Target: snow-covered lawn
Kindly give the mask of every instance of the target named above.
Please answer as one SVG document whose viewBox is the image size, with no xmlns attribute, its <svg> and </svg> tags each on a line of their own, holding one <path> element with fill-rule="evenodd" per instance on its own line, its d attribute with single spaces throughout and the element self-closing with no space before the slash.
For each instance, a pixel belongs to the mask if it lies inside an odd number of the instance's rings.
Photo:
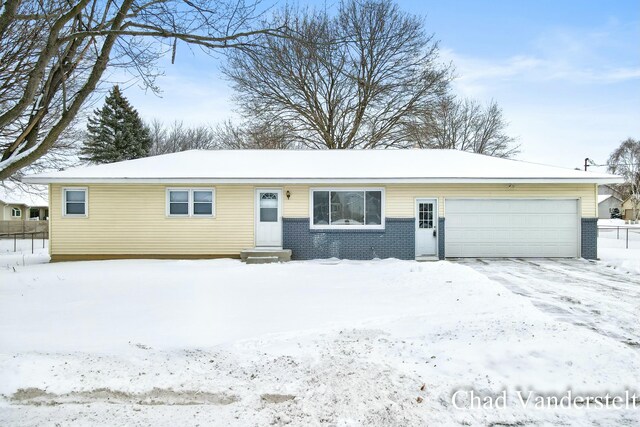
<svg viewBox="0 0 640 427">
<path fill-rule="evenodd" d="M 629 227 L 628 232 L 625 228 L 615 229 L 607 229 L 599 230 L 598 251 L 599 258 L 610 266 L 635 273 L 640 275 L 640 225 Z"/>
<path fill-rule="evenodd" d="M 547 409 L 523 408 L 517 398 L 516 391 L 541 393 L 618 394 L 637 389 L 640 382 L 640 347 L 623 340 L 629 320 L 615 305 L 622 295 L 610 296 L 609 282 L 619 281 L 628 304 L 640 309 L 640 296 L 624 279 L 629 274 L 604 262 L 563 261 L 579 298 L 591 292 L 582 292 L 574 271 L 590 265 L 589 289 L 598 289 L 598 276 L 603 278 L 601 310 L 608 308 L 599 329 L 584 324 L 585 312 L 554 313 L 537 304 L 531 294 L 548 292 L 555 277 L 544 288 L 532 287 L 528 295 L 489 277 L 506 267 L 488 262 L 486 271 L 453 262 L 422 263 L 392 260 L 364 262 L 334 261 L 295 262 L 275 265 L 246 265 L 234 260 L 196 261 L 111 261 L 29 265 L 2 253 L 0 265 L 0 425 L 340 425 L 517 425 L 540 424 L 567 425 L 632 425 L 640 421 L 640 401 L 636 409 Z M 508 398 L 505 409 L 457 408 L 451 402 L 452 392 L 472 389 L 482 396 L 507 390 Z M 43 253 L 25 259 L 47 260 Z M 563 276 L 563 265 L 559 262 L 557 276 Z"/>
<path fill-rule="evenodd" d="M 0 269 L 15 266 L 23 266 L 33 264 L 41 264 L 49 261 L 48 250 L 48 240 L 44 240 L 44 246 L 42 239 L 17 239 L 14 243 L 14 239 L 0 239 Z"/>
</svg>

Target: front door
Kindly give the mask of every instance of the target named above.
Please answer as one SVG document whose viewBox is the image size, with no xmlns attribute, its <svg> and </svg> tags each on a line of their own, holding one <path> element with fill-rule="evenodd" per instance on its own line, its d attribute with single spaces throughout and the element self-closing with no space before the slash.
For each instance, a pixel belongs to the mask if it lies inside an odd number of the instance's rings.
<svg viewBox="0 0 640 427">
<path fill-rule="evenodd" d="M 280 189 L 258 189 L 256 192 L 256 222 L 255 233 L 256 231 L 255 244 L 258 247 L 282 247 L 282 230 L 281 207 L 281 197 L 282 193 Z"/>
<path fill-rule="evenodd" d="M 437 256 L 437 199 L 416 199 L 416 222 L 415 226 L 416 252 L 416 257 L 427 256 Z"/>
</svg>

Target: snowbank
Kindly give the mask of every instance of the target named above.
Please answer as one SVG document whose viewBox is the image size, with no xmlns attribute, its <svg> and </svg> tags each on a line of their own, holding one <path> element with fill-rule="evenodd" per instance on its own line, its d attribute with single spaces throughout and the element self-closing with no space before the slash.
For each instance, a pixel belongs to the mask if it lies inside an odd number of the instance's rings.
<svg viewBox="0 0 640 427">
<path fill-rule="evenodd" d="M 14 248 L 14 243 L 13 239 L 0 239 L 0 269 L 35 264 L 40 264 L 49 262 L 50 258 L 48 254 L 48 240 L 43 241 L 42 239 L 28 239 L 18 239 L 15 243 L 15 251 Z"/>
<path fill-rule="evenodd" d="M 607 265 L 621 270 L 636 274 L 640 274 L 640 240 L 634 235 L 630 235 L 629 247 L 627 250 L 625 240 L 621 239 L 619 240 L 607 238 L 600 238 L 598 246 L 598 255 L 601 261 Z"/>
<path fill-rule="evenodd" d="M 620 226 L 636 228 L 640 228 L 640 224 L 632 224 L 622 219 L 598 219 L 598 226 L 608 226 L 615 227 Z"/>
</svg>

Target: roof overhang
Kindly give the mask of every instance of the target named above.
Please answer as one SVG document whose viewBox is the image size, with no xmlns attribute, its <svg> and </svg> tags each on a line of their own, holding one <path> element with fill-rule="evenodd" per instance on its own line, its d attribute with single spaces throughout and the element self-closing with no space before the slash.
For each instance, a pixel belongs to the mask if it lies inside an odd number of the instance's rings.
<svg viewBox="0 0 640 427">
<path fill-rule="evenodd" d="M 200 178 L 196 177 L 172 178 L 159 177 L 155 178 L 84 178 L 76 177 L 72 178 L 39 176 L 23 177 L 23 182 L 33 184 L 262 184 L 328 184 L 332 183 L 347 184 L 476 184 L 596 184 L 622 183 L 623 179 L 618 177 L 608 178 L 560 178 L 556 177 L 538 178 L 506 177 L 494 178 L 475 177 L 453 178 L 449 177 L 441 178 L 312 178 Z"/>
</svg>

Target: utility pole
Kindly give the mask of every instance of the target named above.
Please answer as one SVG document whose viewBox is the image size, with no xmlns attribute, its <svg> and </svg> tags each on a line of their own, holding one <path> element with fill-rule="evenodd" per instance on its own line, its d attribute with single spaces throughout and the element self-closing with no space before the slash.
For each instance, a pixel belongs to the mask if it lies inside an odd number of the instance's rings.
<svg viewBox="0 0 640 427">
<path fill-rule="evenodd" d="M 597 165 L 593 160 L 589 158 L 585 158 L 584 161 L 584 171 L 587 171 L 589 166 L 604 166 L 602 165 Z"/>
</svg>

